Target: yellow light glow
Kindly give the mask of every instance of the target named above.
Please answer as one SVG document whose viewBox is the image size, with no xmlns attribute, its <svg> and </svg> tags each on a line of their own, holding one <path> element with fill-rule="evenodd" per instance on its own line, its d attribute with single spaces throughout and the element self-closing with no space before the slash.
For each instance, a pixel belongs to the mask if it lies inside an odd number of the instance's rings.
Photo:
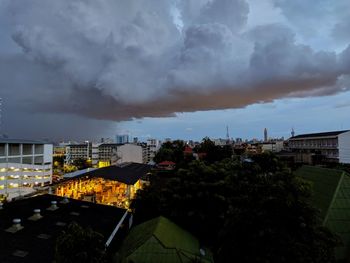
<svg viewBox="0 0 350 263">
<path fill-rule="evenodd" d="M 110 166 L 110 161 L 99 161 L 98 166 L 100 168 L 106 167 Z"/>
</svg>

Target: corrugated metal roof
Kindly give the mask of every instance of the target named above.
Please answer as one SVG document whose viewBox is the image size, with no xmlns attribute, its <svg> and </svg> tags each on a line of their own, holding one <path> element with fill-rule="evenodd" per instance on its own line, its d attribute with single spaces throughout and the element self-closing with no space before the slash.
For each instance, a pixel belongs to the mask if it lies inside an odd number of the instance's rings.
<svg viewBox="0 0 350 263">
<path fill-rule="evenodd" d="M 339 236 L 343 242 L 343 245 L 337 247 L 335 251 L 337 259 L 346 259 L 350 250 L 350 175 L 342 171 L 338 170 L 307 166 L 305 166 L 296 171 L 296 174 L 310 182 L 312 186 L 313 194 L 312 199 L 314 206 L 320 210 L 323 223 L 323 225 L 327 226 L 331 231 Z"/>
<path fill-rule="evenodd" d="M 320 209 L 322 220 L 326 217 L 327 213 L 341 177 L 344 172 L 342 171 L 311 166 L 303 166 L 295 172 L 297 175 L 310 182 L 312 187 L 313 193 L 312 199 L 314 204 L 316 208 Z"/>
<path fill-rule="evenodd" d="M 212 257 L 210 252 L 206 250 L 206 256 L 200 256 L 200 245 L 197 239 L 188 232 L 184 230 L 166 218 L 162 217 L 159 217 L 143 223 L 133 228 L 123 243 L 120 252 L 124 260 L 131 260 L 134 262 L 161 262 L 180 263 L 189 262 L 193 262 L 194 259 L 201 258 L 202 262 L 213 262 Z"/>
</svg>

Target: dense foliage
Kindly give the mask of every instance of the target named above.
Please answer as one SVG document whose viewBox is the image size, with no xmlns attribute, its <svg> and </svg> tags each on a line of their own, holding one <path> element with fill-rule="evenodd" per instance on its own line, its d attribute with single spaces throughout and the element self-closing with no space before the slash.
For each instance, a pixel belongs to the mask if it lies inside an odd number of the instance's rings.
<svg viewBox="0 0 350 263">
<path fill-rule="evenodd" d="M 230 158 L 219 161 L 215 158 L 202 161 L 192 161 L 176 171 L 174 175 L 166 184 L 157 184 L 157 173 L 151 185 L 138 193 L 136 198 L 132 204 L 135 214 L 135 220 L 141 222 L 159 215 L 164 215 L 191 232 L 213 250 L 217 262 L 328 262 L 334 261 L 334 250 L 337 240 L 328 230 L 320 226 L 317 212 L 310 204 L 310 188 L 308 184 L 287 171 L 273 154 L 264 154 L 250 157 L 249 162 L 241 161 L 241 158 Z M 209 151 L 217 149 L 208 141 L 198 151 Z"/>
<path fill-rule="evenodd" d="M 56 241 L 55 254 L 55 263 L 95 263 L 104 262 L 105 254 L 103 239 L 102 235 L 88 228 L 86 229 L 73 222 L 69 225 L 65 231 L 63 231 Z"/>
</svg>

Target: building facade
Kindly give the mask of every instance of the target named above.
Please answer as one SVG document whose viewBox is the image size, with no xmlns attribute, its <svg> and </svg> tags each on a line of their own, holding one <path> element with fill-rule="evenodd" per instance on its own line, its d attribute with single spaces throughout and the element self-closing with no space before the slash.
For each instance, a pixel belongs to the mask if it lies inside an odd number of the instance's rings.
<svg viewBox="0 0 350 263">
<path fill-rule="evenodd" d="M 297 154 L 296 161 L 310 163 L 312 162 L 312 157 L 319 156 L 324 157 L 326 161 L 332 162 L 345 163 L 350 163 L 350 130 L 343 131 L 338 131 L 319 133 L 298 135 L 290 138 L 288 141 L 288 146 L 291 151 Z"/>
<path fill-rule="evenodd" d="M 118 158 L 117 163 L 124 163 L 128 162 L 139 163 L 143 163 L 143 151 L 142 146 L 133 144 L 125 144 L 120 146 L 119 146 L 117 150 L 117 154 Z"/>
<path fill-rule="evenodd" d="M 125 134 L 121 135 L 116 135 L 115 143 L 120 144 L 130 143 L 129 142 L 129 136 Z"/>
<path fill-rule="evenodd" d="M 117 150 L 118 146 L 118 144 L 112 143 L 104 143 L 102 144 L 93 144 L 92 147 L 92 157 L 91 155 L 92 161 L 92 165 L 95 166 L 106 166 L 116 164 L 118 160 Z"/>
<path fill-rule="evenodd" d="M 14 198 L 26 195 L 35 191 L 35 187 L 43 186 L 52 182 L 52 163 L 53 145 L 48 143 L 22 140 L 0 139 L 0 200 L 11 200 Z"/>
<path fill-rule="evenodd" d="M 91 158 L 92 154 L 92 143 L 90 142 L 84 142 L 86 143 L 76 144 L 70 144 L 66 146 L 65 155 L 65 163 L 67 164 L 71 164 L 75 161 L 73 160 L 82 159 L 87 160 Z"/>
<path fill-rule="evenodd" d="M 153 162 L 153 158 L 154 158 L 157 152 L 160 148 L 161 147 L 161 143 L 159 140 L 155 139 L 147 139 L 147 142 L 146 147 L 144 153 L 144 162 L 147 163 Z"/>
</svg>

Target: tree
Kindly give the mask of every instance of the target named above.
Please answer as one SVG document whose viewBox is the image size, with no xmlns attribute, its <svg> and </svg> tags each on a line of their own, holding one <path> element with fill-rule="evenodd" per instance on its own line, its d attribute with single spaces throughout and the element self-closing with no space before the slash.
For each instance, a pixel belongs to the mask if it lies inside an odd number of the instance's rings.
<svg viewBox="0 0 350 263">
<path fill-rule="evenodd" d="M 289 172 L 285 171 L 274 155 L 268 154 L 255 159 L 252 163 L 242 163 L 238 160 L 228 159 L 213 163 L 198 161 L 193 161 L 184 169 L 178 169 L 175 178 L 171 179 L 164 187 L 154 184 L 139 192 L 131 206 L 135 212 L 135 221 L 142 221 L 160 215 L 164 215 L 191 232 L 199 238 L 202 243 L 212 248 L 218 262 L 293 262 L 332 262 L 334 258 L 334 250 L 337 240 L 328 230 L 322 227 L 319 221 L 317 212 L 310 204 L 310 187 Z"/>
<path fill-rule="evenodd" d="M 183 153 L 185 146 L 184 142 L 180 140 L 176 140 L 172 142 L 167 142 L 163 143 L 161 147 L 154 157 L 154 162 L 159 163 L 163 161 L 172 161 L 178 164 L 183 162 L 184 160 L 184 153 Z"/>
<path fill-rule="evenodd" d="M 211 141 L 209 137 L 204 137 L 201 143 L 201 144 L 195 147 L 195 152 L 200 153 L 204 153 L 206 154 L 204 158 L 204 160 L 208 163 L 212 163 L 223 160 L 223 159 L 230 158 L 232 157 L 233 153 L 232 147 L 229 145 L 222 146 L 214 145 L 216 144 L 212 141 Z"/>
<path fill-rule="evenodd" d="M 233 257 L 237 262 L 267 262 L 271 263 L 278 262 L 306 262 L 334 262 L 334 248 L 337 244 L 337 238 L 327 229 L 321 226 L 317 216 L 317 211 L 309 204 L 310 190 L 309 185 L 296 177 L 292 174 L 284 172 L 278 172 L 274 174 L 265 174 L 252 177 L 249 173 L 240 178 L 241 183 L 237 184 L 237 178 L 227 178 L 235 183 L 230 184 L 235 195 L 231 196 L 230 207 L 225 217 L 225 223 L 219 234 L 220 245 L 218 249 L 218 258 L 220 262 L 232 262 Z"/>
<path fill-rule="evenodd" d="M 73 161 L 73 165 L 77 167 L 79 171 L 80 170 L 85 169 L 91 167 L 91 160 L 89 160 L 82 158 L 78 158 Z"/>
<path fill-rule="evenodd" d="M 65 231 L 63 231 L 56 241 L 55 252 L 55 263 L 95 263 L 104 262 L 105 251 L 104 250 L 103 236 L 89 228 L 83 228 L 76 223 L 72 222 Z"/>
</svg>

